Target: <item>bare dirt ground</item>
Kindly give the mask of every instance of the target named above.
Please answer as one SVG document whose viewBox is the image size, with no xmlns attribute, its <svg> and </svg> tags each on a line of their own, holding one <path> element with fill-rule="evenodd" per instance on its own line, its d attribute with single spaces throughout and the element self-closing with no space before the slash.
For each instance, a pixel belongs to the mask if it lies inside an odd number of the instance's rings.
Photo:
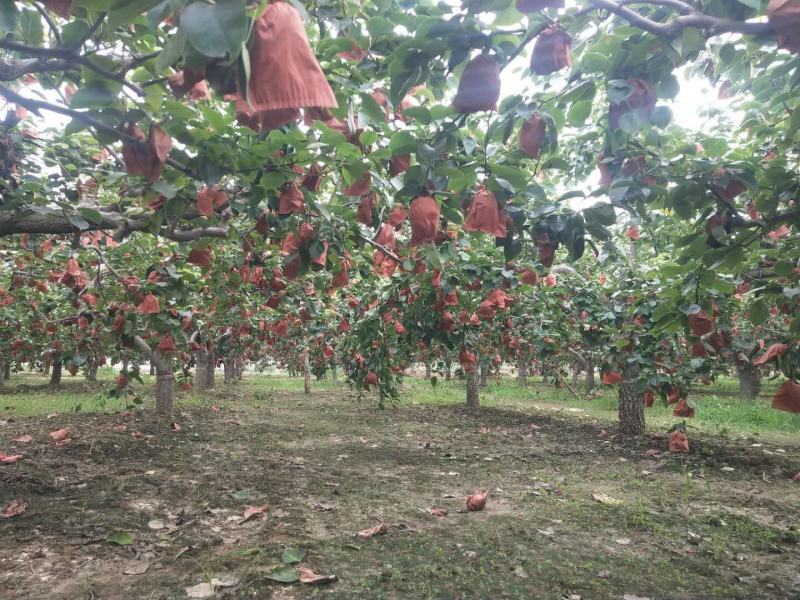
<svg viewBox="0 0 800 600">
<path fill-rule="evenodd" d="M 17 464 L 0 465 L 0 509 L 15 500 L 27 503 L 25 513 L 0 521 L 0 599 L 188 599 L 186 588 L 213 581 L 217 598 L 562 598 L 743 599 L 800 597 L 800 484 L 791 478 L 800 468 L 799 448 L 697 435 L 688 456 L 669 456 L 662 435 L 629 441 L 610 435 L 614 424 L 581 421 L 547 411 L 486 409 L 474 413 L 453 405 L 405 405 L 381 411 L 351 398 L 346 390 L 313 393 L 263 392 L 244 382 L 239 388 L 215 390 L 202 405 L 184 408 L 175 416 L 180 432 L 147 411 L 20 418 L 0 425 L 0 452 L 25 455 Z M 269 579 L 287 548 L 306 550 L 300 565 L 339 579 L 326 585 L 282 584 Z M 482 512 L 463 511 L 466 495 L 488 489 L 489 501 Z M 388 531 L 367 541 L 353 536 L 355 532 L 383 523 Z M 48 433 L 68 427 L 71 441 L 58 447 Z M 265 506 L 267 510 L 240 524 L 247 506 Z M 446 516 L 429 514 L 432 507 L 444 508 Z M 32 442 L 13 441 L 30 434 Z"/>
</svg>

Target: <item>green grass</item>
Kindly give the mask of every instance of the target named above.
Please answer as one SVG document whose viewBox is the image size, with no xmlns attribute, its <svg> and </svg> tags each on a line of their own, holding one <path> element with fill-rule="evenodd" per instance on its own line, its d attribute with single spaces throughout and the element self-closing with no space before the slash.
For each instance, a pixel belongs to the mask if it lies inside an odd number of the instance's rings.
<svg viewBox="0 0 800 600">
<path fill-rule="evenodd" d="M 82 377 L 64 376 L 61 386 L 55 389 L 49 387 L 45 376 L 34 373 L 15 373 L 0 397 L 0 415 L 18 416 L 73 412 L 114 412 L 136 406 L 137 397 L 146 407 L 151 401 L 149 394 L 154 380 L 143 374 L 144 385 L 135 385 L 136 397 L 112 398 L 107 393 L 113 386 L 114 372 L 108 368 L 100 370 L 97 383 L 86 382 Z M 720 378 L 712 387 L 695 389 L 691 396 L 697 403 L 696 417 L 686 420 L 690 428 L 723 435 L 790 435 L 800 433 L 800 415 L 773 410 L 770 405 L 775 383 L 766 382 L 760 398 L 754 402 L 741 401 L 738 396 L 738 384 L 733 378 Z M 537 407 L 573 413 L 576 417 L 597 419 L 613 424 L 617 417 L 617 387 L 602 387 L 601 395 L 593 400 L 576 399 L 566 388 L 558 388 L 542 383 L 541 378 L 529 378 L 529 386 L 521 389 L 511 377 L 501 381 L 493 380 L 481 392 L 481 406 L 526 409 Z M 406 378 L 400 404 L 410 403 L 444 405 L 464 403 L 464 382 L 439 380 L 434 387 L 426 379 Z M 257 397 L 265 397 L 276 391 L 303 392 L 303 378 L 271 374 L 247 374 L 247 382 Z M 683 419 L 672 416 L 672 407 L 658 403 L 646 411 L 648 426 L 654 430 L 666 430 Z M 329 391 L 341 388 L 345 385 L 341 376 L 337 379 L 312 380 L 312 390 Z M 179 393 L 179 405 L 191 405 L 204 402 L 205 396 L 192 391 Z M 218 373 L 218 389 L 225 388 Z M 373 401 L 372 395 L 365 395 L 364 402 Z"/>
</svg>

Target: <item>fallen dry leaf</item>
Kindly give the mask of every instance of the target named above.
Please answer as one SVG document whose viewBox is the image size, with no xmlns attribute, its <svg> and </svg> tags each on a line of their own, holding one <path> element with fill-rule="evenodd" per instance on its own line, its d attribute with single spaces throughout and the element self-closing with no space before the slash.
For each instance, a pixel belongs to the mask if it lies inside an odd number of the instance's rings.
<svg viewBox="0 0 800 600">
<path fill-rule="evenodd" d="M 5 518 L 10 518 L 24 513 L 27 507 L 27 502 L 15 500 L 8 503 L 3 509 L 0 513 L 0 517 Z"/>
<path fill-rule="evenodd" d="M 217 405 L 211 405 L 210 408 L 211 411 L 216 412 L 220 412 L 220 407 Z"/>
<path fill-rule="evenodd" d="M 303 567 L 298 567 L 299 579 L 301 583 L 312 585 L 319 585 L 333 582 L 337 579 L 336 575 L 330 575 L 326 576 L 317 574 L 309 568 Z"/>
<path fill-rule="evenodd" d="M 442 517 L 447 516 L 448 512 L 444 508 L 438 507 L 434 507 L 426 509 L 426 513 L 427 512 L 432 515 L 438 517 Z"/>
<path fill-rule="evenodd" d="M 614 541 L 619 545 L 630 545 L 631 541 L 629 538 L 618 538 Z"/>
<path fill-rule="evenodd" d="M 111 427 L 112 430 L 119 431 L 123 431 L 127 430 L 127 425 L 125 424 L 116 424 Z"/>
<path fill-rule="evenodd" d="M 624 600 L 650 600 L 650 598 L 648 597 L 641 597 L 637 595 L 633 594 L 624 594 L 623 599 Z"/>
<path fill-rule="evenodd" d="M 185 588 L 185 592 L 189 598 L 199 599 L 204 598 L 211 598 L 214 594 L 214 590 L 211 584 L 207 582 L 204 582 L 199 584 Z"/>
<path fill-rule="evenodd" d="M 160 530 L 165 528 L 165 524 L 162 520 L 156 519 L 152 520 L 150 520 L 147 525 L 149 529 L 154 530 Z"/>
<path fill-rule="evenodd" d="M 527 579 L 528 577 L 524 570 L 522 566 L 518 566 L 513 570 L 513 574 L 517 577 L 518 577 L 522 579 Z"/>
<path fill-rule="evenodd" d="M 257 506 L 253 506 L 247 505 L 243 514 L 243 516 L 238 522 L 238 524 L 242 524 L 267 511 L 267 505 Z"/>
<path fill-rule="evenodd" d="M 23 435 L 14 439 L 13 441 L 20 443 L 28 443 L 32 441 L 33 440 L 32 436 L 28 435 Z"/>
<path fill-rule="evenodd" d="M 170 429 L 175 432 L 179 432 L 181 431 L 181 427 L 177 422 L 173 421 L 170 424 Z"/>
<path fill-rule="evenodd" d="M 355 535 L 361 539 L 368 540 L 375 536 L 375 535 L 384 534 L 388 531 L 388 524 L 384 523 L 381 523 L 373 527 L 357 532 Z"/>
<path fill-rule="evenodd" d="M 57 412 L 52 412 L 54 413 L 49 413 L 46 417 L 47 419 L 51 419 L 56 417 L 60 414 Z"/>
<path fill-rule="evenodd" d="M 67 439 L 70 433 L 70 428 L 62 428 L 49 433 L 51 437 L 54 441 L 61 441 Z"/>
<path fill-rule="evenodd" d="M 656 449 L 647 449 L 643 454 L 644 456 L 657 457 L 661 455 L 660 451 Z"/>
<path fill-rule="evenodd" d="M 3 453 L 0 453 L 0 463 L 5 464 L 13 464 L 17 462 L 24 455 L 7 455 Z"/>
<path fill-rule="evenodd" d="M 137 438 L 137 439 L 145 437 L 145 434 L 139 431 L 135 431 L 131 434 L 133 438 Z"/>
<path fill-rule="evenodd" d="M 68 444 L 73 440 L 70 438 L 66 438 L 64 439 L 55 441 L 54 444 L 56 446 L 63 446 Z"/>
<path fill-rule="evenodd" d="M 145 573 L 148 569 L 150 565 L 144 561 L 131 561 L 123 568 L 123 574 L 131 576 L 132 575 L 140 575 Z"/>
<path fill-rule="evenodd" d="M 488 493 L 486 492 L 482 492 L 471 495 L 467 497 L 466 504 L 469 511 L 479 511 L 483 510 L 486 504 Z"/>
<path fill-rule="evenodd" d="M 592 498 L 596 501 L 603 504 L 613 505 L 617 505 L 622 504 L 622 501 L 614 498 L 604 493 L 600 492 L 592 492 Z"/>
<path fill-rule="evenodd" d="M 596 577 L 605 579 L 609 578 L 611 574 L 610 571 L 606 570 L 600 570 L 596 575 Z"/>
<path fill-rule="evenodd" d="M 185 588 L 188 598 L 209 598 L 214 596 L 217 589 L 220 588 L 233 587 L 239 584 L 238 579 L 223 580 L 216 578 L 212 578 L 210 582 L 205 582 L 189 587 Z"/>
</svg>

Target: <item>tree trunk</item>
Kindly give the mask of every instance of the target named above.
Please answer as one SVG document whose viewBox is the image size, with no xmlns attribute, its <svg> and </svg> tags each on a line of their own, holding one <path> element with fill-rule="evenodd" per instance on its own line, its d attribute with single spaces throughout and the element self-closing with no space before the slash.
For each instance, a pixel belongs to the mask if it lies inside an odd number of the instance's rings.
<svg viewBox="0 0 800 600">
<path fill-rule="evenodd" d="M 586 384 L 586 394 L 591 393 L 594 389 L 596 384 L 595 381 L 595 370 L 593 358 L 587 355 L 585 386 Z"/>
<path fill-rule="evenodd" d="M 581 362 L 577 358 L 573 358 L 571 365 L 571 372 L 572 384 L 573 388 L 577 388 L 578 379 L 581 367 Z"/>
<path fill-rule="evenodd" d="M 620 385 L 619 390 L 619 432 L 625 435 L 642 435 L 645 431 L 645 422 L 643 398 L 637 392 L 637 381 L 639 369 L 637 363 L 628 363 L 623 370 L 623 381 Z"/>
<path fill-rule="evenodd" d="M 196 365 L 195 372 L 195 389 L 198 391 L 203 391 L 210 388 L 209 381 L 209 366 L 210 354 L 206 349 L 202 348 L 195 352 L 195 361 Z"/>
<path fill-rule="evenodd" d="M 311 394 L 311 372 L 309 356 L 307 345 L 303 349 L 303 361 L 304 383 L 304 394 Z"/>
<path fill-rule="evenodd" d="M 760 393 L 761 384 L 759 375 L 757 369 L 754 369 L 749 363 L 741 364 L 737 362 L 737 370 L 739 378 L 740 387 L 739 392 L 742 400 L 751 401 L 756 400 Z"/>
<path fill-rule="evenodd" d="M 172 367 L 172 359 L 167 355 L 163 355 L 156 351 L 150 348 L 149 343 L 137 335 L 133 337 L 134 345 L 139 352 L 150 360 L 155 365 L 156 371 L 156 381 L 154 393 L 155 397 L 155 408 L 158 413 L 169 416 L 172 415 L 174 406 L 175 380 Z M 127 361 L 122 368 L 126 371 Z"/>
<path fill-rule="evenodd" d="M 224 383 L 228 384 L 235 382 L 235 359 L 231 357 L 223 357 L 223 369 Z"/>
<path fill-rule="evenodd" d="M 444 363 L 445 381 L 451 381 L 452 375 L 452 361 L 448 359 Z"/>
<path fill-rule="evenodd" d="M 53 353 L 52 360 L 52 368 L 51 377 L 49 382 L 51 386 L 56 386 L 60 385 L 62 373 L 62 361 L 60 353 L 56 352 L 58 353 Z"/>
<path fill-rule="evenodd" d="M 243 357 L 237 358 L 235 363 L 236 367 L 236 376 L 237 380 L 242 380 L 243 378 L 245 367 L 245 362 Z"/>
<path fill-rule="evenodd" d="M 97 382 L 97 374 L 99 366 L 97 358 L 93 358 L 91 363 L 87 372 L 86 378 L 88 381 Z"/>
<path fill-rule="evenodd" d="M 156 370 L 155 366 L 152 361 L 150 361 L 149 368 L 149 375 L 151 376 L 155 376 L 156 374 Z"/>
<path fill-rule="evenodd" d="M 526 357 L 522 351 L 518 351 L 517 360 L 517 365 L 518 371 L 517 378 L 518 386 L 525 387 L 527 383 L 527 362 Z"/>
<path fill-rule="evenodd" d="M 207 389 L 211 389 L 215 387 L 216 360 L 216 354 L 214 350 L 208 350 L 207 352 L 208 356 L 206 365 L 207 369 L 206 379 Z"/>
<path fill-rule="evenodd" d="M 0 370 L 5 373 L 5 359 L 1 354 L 0 357 Z M 5 386 L 5 379 L 4 377 L 0 377 L 0 389 L 3 389 Z"/>
<path fill-rule="evenodd" d="M 487 363 L 481 361 L 480 366 L 480 378 L 479 383 L 480 387 L 486 387 L 488 380 L 488 374 L 489 368 Z"/>
<path fill-rule="evenodd" d="M 52 361 L 52 354 L 48 351 L 43 353 L 42 357 L 43 363 L 43 373 L 48 376 L 50 373 Z"/>
<path fill-rule="evenodd" d="M 334 359 L 330 362 L 331 376 L 334 381 L 337 379 L 337 365 Z"/>
<path fill-rule="evenodd" d="M 425 377 L 428 379 L 432 378 L 431 377 L 431 366 L 430 362 L 427 361 L 424 363 L 425 367 Z"/>
<path fill-rule="evenodd" d="M 156 367 L 155 403 L 157 412 L 164 415 L 172 415 L 174 404 L 174 375 L 171 369 L 165 371 L 161 371 Z"/>
<path fill-rule="evenodd" d="M 10 380 L 11 372 L 11 362 L 10 360 L 8 361 L 4 361 L 4 364 L 2 368 L 2 372 L 3 374 L 2 379 L 5 380 Z"/>
<path fill-rule="evenodd" d="M 479 406 L 479 374 L 476 368 L 466 374 L 466 404 L 469 409 L 477 409 Z"/>
</svg>

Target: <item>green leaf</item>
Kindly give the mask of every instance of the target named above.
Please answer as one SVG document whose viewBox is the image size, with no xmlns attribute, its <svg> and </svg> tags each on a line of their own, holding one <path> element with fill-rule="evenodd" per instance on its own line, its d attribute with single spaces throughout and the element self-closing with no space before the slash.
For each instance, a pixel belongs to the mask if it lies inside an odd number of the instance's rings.
<svg viewBox="0 0 800 600">
<path fill-rule="evenodd" d="M 129 24 L 137 17 L 145 13 L 158 4 L 161 0 L 117 0 L 111 7 L 108 18 L 108 29 L 113 30 L 120 26 Z"/>
<path fill-rule="evenodd" d="M 98 83 L 93 83 L 78 90 L 73 96 L 70 101 L 70 108 L 101 108 L 110 106 L 115 102 L 116 97 L 109 88 L 102 84 Z"/>
<path fill-rule="evenodd" d="M 115 532 L 109 535 L 106 539 L 106 543 L 122 546 L 132 545 L 133 541 L 133 536 L 127 532 L 122 531 L 120 532 Z"/>
<path fill-rule="evenodd" d="M 305 556 L 306 553 L 305 550 L 297 548 L 286 548 L 283 553 L 282 560 L 287 565 L 301 562 Z"/>
<path fill-rule="evenodd" d="M 299 581 L 299 572 L 296 568 L 287 565 L 276 569 L 267 575 L 266 576 L 268 579 L 282 583 L 293 583 Z"/>
<path fill-rule="evenodd" d="M 549 169 L 568 170 L 571 164 L 565 159 L 557 156 L 553 156 L 544 161 L 541 165 L 541 169 Z"/>
<path fill-rule="evenodd" d="M 672 120 L 673 114 L 671 109 L 666 106 L 656 106 L 653 111 L 650 119 L 652 124 L 660 129 L 664 129 L 669 125 Z"/>
<path fill-rule="evenodd" d="M 201 1 L 190 4 L 180 16 L 180 27 L 186 34 L 190 42 L 198 52 L 210 57 L 223 57 L 227 55 L 231 58 L 237 57 L 248 31 L 244 0 L 221 0 L 212 6 Z"/>
<path fill-rule="evenodd" d="M 575 126 L 579 126 L 584 123 L 591 113 L 592 105 L 591 101 L 583 100 L 584 101 L 579 101 L 572 104 L 568 112 L 567 117 L 570 125 Z"/>
<path fill-rule="evenodd" d="M 81 215 L 81 216 L 91 223 L 98 224 L 102 223 L 103 217 L 101 213 L 97 210 L 92 208 L 86 207 L 82 207 L 78 209 Z"/>
<path fill-rule="evenodd" d="M 14 0 L 0 0 L 0 34 L 12 33 L 16 33 L 17 29 L 19 25 L 20 15 Z"/>
<path fill-rule="evenodd" d="M 152 189 L 158 192 L 163 195 L 167 199 L 171 199 L 177 194 L 178 190 L 176 187 L 167 182 L 163 180 L 160 180 L 152 184 Z"/>
<path fill-rule="evenodd" d="M 770 310 L 766 303 L 762 298 L 753 303 L 750 309 L 749 318 L 753 325 L 760 325 L 766 322 L 770 317 Z"/>
<path fill-rule="evenodd" d="M 719 58 L 723 63 L 728 64 L 732 62 L 735 58 L 736 54 L 735 46 L 730 43 L 726 43 L 720 48 L 719 53 Z"/>
<path fill-rule="evenodd" d="M 791 275 L 794 271 L 794 264 L 790 262 L 780 262 L 775 264 L 774 269 L 774 274 L 778 276 L 783 277 Z"/>
<path fill-rule="evenodd" d="M 604 73 L 608 71 L 611 65 L 611 58 L 601 53 L 593 52 L 587 52 L 583 57 L 581 61 L 582 70 L 587 73 Z"/>
<path fill-rule="evenodd" d="M 85 230 L 90 227 L 89 223 L 85 220 L 79 215 L 75 214 L 70 214 L 67 218 L 73 226 L 80 230 Z"/>
<path fill-rule="evenodd" d="M 28 45 L 37 46 L 42 45 L 44 37 L 44 31 L 41 17 L 38 12 L 31 10 L 24 10 L 21 15 L 20 28 L 23 38 Z"/>
<path fill-rule="evenodd" d="M 583 213 L 585 221 L 589 223 L 607 226 L 613 225 L 616 221 L 616 215 L 614 207 L 609 203 L 600 202 L 584 210 Z"/>
<path fill-rule="evenodd" d="M 399 131 L 393 135 L 389 143 L 389 148 L 392 154 L 405 154 L 413 152 L 417 149 L 417 139 L 410 133 L 406 131 Z"/>
</svg>

